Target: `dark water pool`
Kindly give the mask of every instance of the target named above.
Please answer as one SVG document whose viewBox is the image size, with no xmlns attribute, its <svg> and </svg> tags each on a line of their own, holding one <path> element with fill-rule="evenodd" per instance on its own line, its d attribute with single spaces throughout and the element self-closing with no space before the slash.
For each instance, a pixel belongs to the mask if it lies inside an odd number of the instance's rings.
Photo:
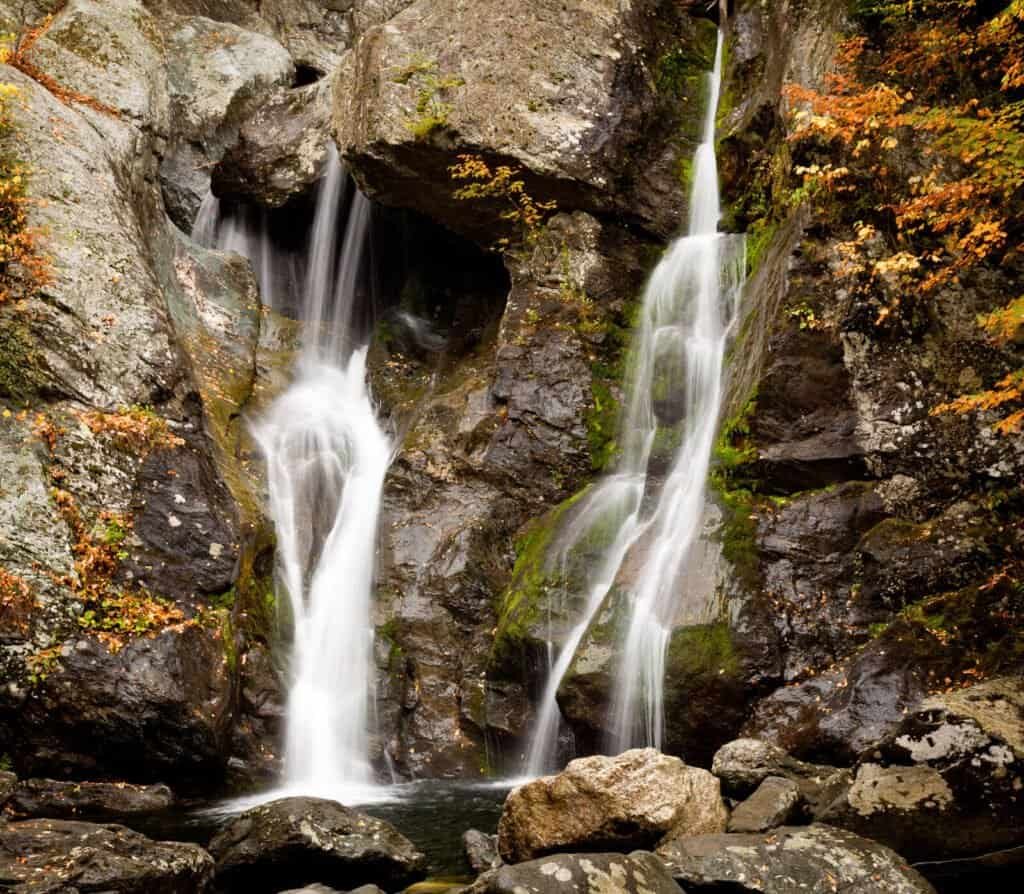
<svg viewBox="0 0 1024 894">
<path fill-rule="evenodd" d="M 462 834 L 471 827 L 490 834 L 495 832 L 509 785 L 445 780 L 431 780 L 394 786 L 388 791 L 392 798 L 386 802 L 350 805 L 361 812 L 390 822 L 428 856 L 431 877 L 466 878 L 471 874 L 462 849 Z M 191 802 L 161 813 L 127 819 L 123 823 L 156 839 L 194 842 L 204 846 L 231 817 L 230 812 L 223 810 L 223 803 Z"/>
</svg>

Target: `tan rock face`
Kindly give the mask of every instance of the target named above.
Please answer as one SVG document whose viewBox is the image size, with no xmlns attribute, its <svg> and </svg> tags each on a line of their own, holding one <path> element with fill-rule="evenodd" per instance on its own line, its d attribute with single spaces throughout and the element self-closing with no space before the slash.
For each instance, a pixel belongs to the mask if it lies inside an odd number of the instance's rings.
<svg viewBox="0 0 1024 894">
<path fill-rule="evenodd" d="M 669 831 L 681 836 L 725 831 L 728 815 L 720 794 L 719 781 L 706 770 L 687 766 L 678 758 L 667 756 L 653 749 L 633 749 L 613 758 L 597 756 L 573 760 L 561 774 L 542 778 L 513 790 L 507 799 L 499 827 L 499 849 L 505 861 L 519 862 L 549 853 L 577 849 L 649 847 Z"/>
<path fill-rule="evenodd" d="M 509 164 L 525 169 L 528 189 L 542 199 L 555 199 L 564 210 L 621 211 L 661 234 L 671 233 L 681 221 L 685 197 L 674 166 L 680 152 L 678 122 L 684 114 L 697 120 L 702 84 L 694 80 L 694 94 L 687 103 L 659 95 L 651 72 L 668 45 L 692 48 L 698 56 L 714 48 L 714 25 L 696 22 L 679 9 L 669 15 L 646 0 L 627 4 L 576 0 L 554 4 L 538 0 L 421 0 L 380 26 L 367 31 L 342 64 L 335 80 L 334 121 L 338 143 L 361 185 L 373 198 L 423 211 L 467 233 L 496 225 L 497 214 L 467 220 L 467 208 L 454 199 L 448 168 L 460 153 L 483 154 L 492 164 Z M 694 63 L 697 72 L 710 68 L 710 60 Z"/>
</svg>

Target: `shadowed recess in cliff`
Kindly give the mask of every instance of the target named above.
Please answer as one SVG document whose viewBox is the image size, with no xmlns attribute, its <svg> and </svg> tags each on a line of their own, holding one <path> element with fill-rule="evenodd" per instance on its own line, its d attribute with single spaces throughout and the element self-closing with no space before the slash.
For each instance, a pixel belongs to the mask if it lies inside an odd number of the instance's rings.
<svg viewBox="0 0 1024 894">
<path fill-rule="evenodd" d="M 609 710 L 606 747 L 612 754 L 635 745 L 662 745 L 665 659 L 671 631 L 682 619 L 701 619 L 703 595 L 686 582 L 689 556 L 703 526 L 706 482 L 722 397 L 722 376 L 725 348 L 737 310 L 745 266 L 743 238 L 716 232 L 721 214 L 714 140 L 724 46 L 719 34 L 713 71 L 708 76 L 708 96 L 701 143 L 695 154 L 688 233 L 671 244 L 646 286 L 628 381 L 628 398 L 619 426 L 620 453 L 615 469 L 584 496 L 556 545 L 558 555 L 547 560 L 560 565 L 586 539 L 599 535 L 607 547 L 585 576 L 583 609 L 551 669 L 540 706 L 527 766 L 530 775 L 542 774 L 556 765 L 560 719 L 556 694 L 580 644 L 601 610 L 621 618 L 614 631 L 620 653 L 616 687 Z M 667 475 L 659 481 L 660 456 L 670 455 Z"/>
</svg>

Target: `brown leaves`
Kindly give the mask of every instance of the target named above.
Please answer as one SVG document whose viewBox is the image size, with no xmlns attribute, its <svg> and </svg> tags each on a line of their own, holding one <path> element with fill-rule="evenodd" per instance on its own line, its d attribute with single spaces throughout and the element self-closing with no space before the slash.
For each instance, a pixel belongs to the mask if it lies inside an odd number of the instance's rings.
<svg viewBox="0 0 1024 894">
<path fill-rule="evenodd" d="M 174 448 L 184 445 L 184 440 L 170 432 L 166 420 L 150 409 L 134 406 L 122 409 L 117 413 L 106 413 L 99 411 L 91 411 L 78 414 L 81 420 L 94 434 L 110 436 L 122 449 L 139 451 L 145 453 L 158 448 Z"/>
</svg>

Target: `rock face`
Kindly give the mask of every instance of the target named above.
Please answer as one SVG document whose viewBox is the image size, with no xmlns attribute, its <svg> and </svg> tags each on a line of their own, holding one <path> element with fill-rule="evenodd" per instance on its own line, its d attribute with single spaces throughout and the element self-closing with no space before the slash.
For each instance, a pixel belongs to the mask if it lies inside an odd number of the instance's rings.
<svg viewBox="0 0 1024 894">
<path fill-rule="evenodd" d="M 700 94 L 700 72 L 709 70 L 715 29 L 702 28 L 679 9 L 647 1 L 624 8 L 600 7 L 575 0 L 556 9 L 535 0 L 467 2 L 460 0 L 415 3 L 381 27 L 367 31 L 339 70 L 335 91 L 335 124 L 339 145 L 365 191 L 387 203 L 420 208 L 466 232 L 496 231 L 494 212 L 481 216 L 455 199 L 447 170 L 459 152 L 480 153 L 493 163 L 522 166 L 532 194 L 566 208 L 618 213 L 666 235 L 680 223 L 686 194 L 678 188 L 674 164 L 687 139 L 677 134 L 681 114 L 689 114 L 692 128 L 699 119 L 690 108 Z M 643 70 L 670 50 L 679 52 L 677 83 L 662 82 L 660 96 Z"/>
<path fill-rule="evenodd" d="M 329 138 L 330 95 L 327 83 L 319 83 L 305 88 L 279 92 L 262 104 L 241 126 L 236 140 L 213 170 L 212 187 L 216 195 L 254 200 L 265 207 L 279 207 L 293 197 L 307 194 L 324 170 Z"/>
<path fill-rule="evenodd" d="M 470 890 L 495 894 L 516 894 L 525 890 L 546 894 L 570 890 L 595 894 L 678 894 L 679 888 L 661 862 L 652 854 L 638 851 L 627 856 L 618 853 L 558 854 L 512 866 L 506 866 L 482 878 Z"/>
<path fill-rule="evenodd" d="M 532 251 L 508 261 L 511 275 L 481 271 L 464 287 L 431 287 L 428 269 L 421 272 L 428 294 L 465 294 L 465 314 L 477 338 L 450 346 L 430 391 L 434 367 L 395 345 L 381 353 L 372 375 L 375 392 L 398 419 L 409 419 L 403 446 L 389 472 L 384 495 L 378 612 L 379 664 L 382 686 L 377 698 L 385 746 L 398 769 L 416 775 L 481 774 L 487 734 L 514 748 L 529 726 L 527 690 L 533 679 L 530 663 L 517 657 L 536 653 L 527 628 L 503 608 L 505 590 L 515 560 L 530 564 L 529 533 L 521 527 L 541 506 L 557 507 L 582 485 L 611 436 L 599 423 L 618 407 L 601 370 L 619 360 L 628 299 L 641 285 L 649 244 L 580 212 L 555 216 Z M 527 614 L 543 612 L 539 590 L 531 590 L 521 605 Z M 606 400 L 605 416 L 596 416 L 596 400 Z M 412 311 L 431 320 L 433 309 Z M 442 316 L 438 331 L 451 331 Z"/>
<path fill-rule="evenodd" d="M 764 835 L 707 835 L 679 838 L 670 837 L 658 847 L 658 853 L 666 862 L 674 878 L 685 888 L 718 888 L 750 894 L 797 894 L 801 892 L 839 890 L 853 894 L 935 894 L 932 886 L 897 855 L 886 847 L 848 832 L 820 824 L 805 827 L 784 827 Z"/>
<path fill-rule="evenodd" d="M 222 772 L 237 704 L 232 637 L 220 635 L 227 613 L 208 604 L 215 594 L 233 610 L 253 588 L 257 541 L 266 532 L 239 441 L 238 408 L 251 397 L 260 324 L 251 272 L 236 258 L 190 260 L 193 249 L 166 219 L 157 170 L 178 123 L 215 132 L 240 90 L 239 81 L 217 96 L 208 80 L 201 100 L 183 109 L 167 65 L 164 19 L 134 0 L 74 1 L 62 6 L 30 51 L 30 62 L 65 89 L 93 97 L 94 104 L 65 102 L 20 71 L 5 68 L 3 78 L 21 91 L 3 147 L 28 165 L 32 224 L 45 228 L 53 275 L 36 298 L 1 308 L 0 402 L 20 414 L 5 417 L 0 443 L 0 566 L 24 583 L 24 599 L 0 613 L 0 664 L 6 685 L 0 697 L 0 745 L 24 774 L 95 776 L 144 782 Z M 232 327 L 209 325 L 227 303 L 235 307 Z M 34 7 L 25 3 L 20 28 L 36 24 Z M 277 57 L 281 72 L 292 70 L 286 55 Z M 227 328 L 239 338 L 217 342 Z M 179 50 L 173 63 L 189 63 Z"/>
<path fill-rule="evenodd" d="M 156 841 L 118 825 L 95 825 L 90 823 L 40 819 L 0 824 L 0 881 L 6 889 L 23 894 L 46 891 L 83 892 L 116 891 L 125 894 L 200 894 L 207 889 L 213 874 L 213 859 L 197 845 Z"/>
<path fill-rule="evenodd" d="M 939 860 L 973 856 L 1024 845 L 1024 810 L 1019 793 L 1024 782 L 1024 683 L 1019 677 L 998 679 L 924 700 L 892 734 L 863 756 L 850 789 L 823 813 L 822 820 L 879 840 L 913 861 Z"/>
<path fill-rule="evenodd" d="M 719 793 L 719 782 L 710 773 L 649 749 L 635 749 L 613 758 L 600 756 L 576 759 L 558 776 L 545 777 L 513 790 L 508 796 L 499 825 L 499 851 L 505 860 L 516 863 L 549 853 L 583 847 L 593 849 L 616 847 L 624 850 L 652 844 L 672 829 L 682 836 L 724 831 L 728 815 Z"/>
<path fill-rule="evenodd" d="M 425 875 L 426 858 L 406 839 L 387 823 L 358 813 L 334 802 L 308 798 L 285 798 L 247 811 L 235 819 L 212 840 L 210 849 L 216 860 L 216 876 L 219 885 L 239 885 L 248 890 L 273 894 L 284 889 L 319 881 L 345 889 L 365 883 L 378 883 L 388 890 L 399 889 Z"/>
<path fill-rule="evenodd" d="M 68 819 L 78 817 L 90 819 L 113 819 L 133 814 L 158 812 L 170 806 L 174 801 L 172 791 L 165 785 L 140 786 L 124 783 L 103 783 L 91 782 L 73 783 L 43 779 L 28 779 L 14 785 L 3 807 L 6 812 L 17 817 L 42 817 L 56 819 Z"/>
<path fill-rule="evenodd" d="M 37 687 L 22 709 L 16 739 L 20 765 L 29 773 L 79 776 L 116 776 L 119 772 L 131 778 L 152 781 L 172 775 L 199 777 L 217 773 L 226 760 L 231 706 L 231 684 L 219 635 L 196 625 L 179 630 L 168 630 L 153 639 L 138 639 L 112 655 L 101 643 L 88 639 L 76 641 L 60 659 L 59 668 Z M 104 748 L 96 749 L 95 742 L 104 742 Z"/>
</svg>

